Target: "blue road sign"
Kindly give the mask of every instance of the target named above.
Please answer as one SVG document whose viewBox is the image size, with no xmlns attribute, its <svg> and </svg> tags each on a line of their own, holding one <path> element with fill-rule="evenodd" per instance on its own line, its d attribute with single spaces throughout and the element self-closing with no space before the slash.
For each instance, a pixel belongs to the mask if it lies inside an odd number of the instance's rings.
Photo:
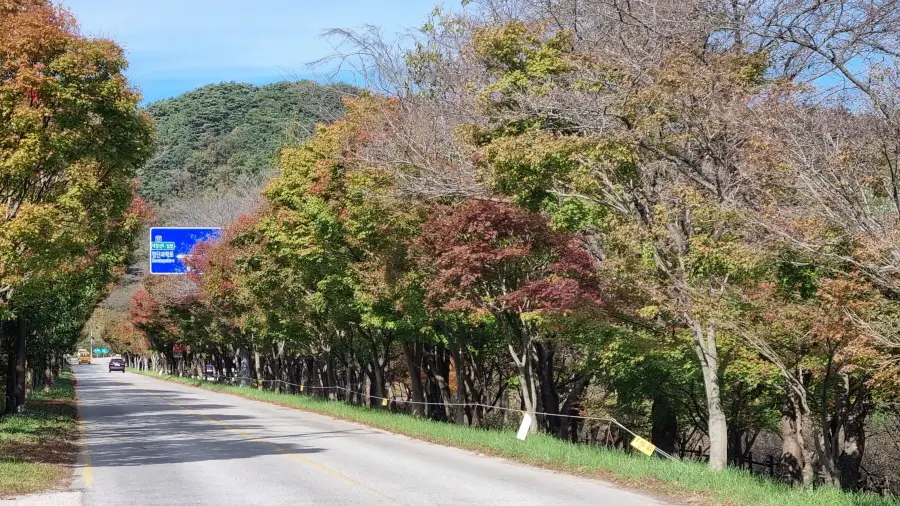
<svg viewBox="0 0 900 506">
<path fill-rule="evenodd" d="M 152 227 L 150 231 L 150 274 L 183 274 L 191 271 L 183 262 L 197 243 L 218 238 L 221 232 L 220 228 L 158 227 Z"/>
</svg>

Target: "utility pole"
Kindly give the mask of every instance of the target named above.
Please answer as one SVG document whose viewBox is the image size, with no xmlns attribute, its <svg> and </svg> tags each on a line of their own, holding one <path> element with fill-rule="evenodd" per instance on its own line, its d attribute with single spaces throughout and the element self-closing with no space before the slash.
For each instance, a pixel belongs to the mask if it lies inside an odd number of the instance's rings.
<svg viewBox="0 0 900 506">
<path fill-rule="evenodd" d="M 93 342 L 93 329 L 91 329 L 90 334 L 90 349 L 89 349 L 91 361 L 93 358 L 93 351 L 94 347 Z"/>
</svg>

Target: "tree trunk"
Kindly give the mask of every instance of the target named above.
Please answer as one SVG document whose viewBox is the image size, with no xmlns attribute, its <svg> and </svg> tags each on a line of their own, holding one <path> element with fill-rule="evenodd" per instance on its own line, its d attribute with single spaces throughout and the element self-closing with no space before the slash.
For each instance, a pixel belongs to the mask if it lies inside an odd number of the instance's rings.
<svg viewBox="0 0 900 506">
<path fill-rule="evenodd" d="M 820 410 L 818 414 L 818 424 L 813 426 L 815 447 L 817 459 L 818 470 L 827 485 L 839 486 L 841 482 L 840 472 L 837 466 L 837 452 L 839 444 L 840 432 L 840 427 L 832 427 L 830 414 L 841 412 L 845 408 L 841 405 L 845 400 L 842 395 L 837 396 L 833 409 L 829 409 L 828 396 L 829 379 L 833 361 L 829 360 L 824 378 L 821 382 L 820 396 L 821 394 Z"/>
<path fill-rule="evenodd" d="M 15 412 L 21 412 L 24 410 L 26 394 L 26 321 L 21 315 L 18 319 L 16 338 L 16 363 L 15 367 L 16 375 L 15 380 L 16 384 L 15 391 Z"/>
<path fill-rule="evenodd" d="M 316 378 L 315 374 L 316 370 L 315 358 L 311 356 L 305 359 L 305 368 L 304 366 L 305 380 L 301 379 L 300 383 L 309 387 L 316 386 Z M 313 394 L 318 394 L 323 396 L 327 393 L 319 388 L 308 393 Z"/>
<path fill-rule="evenodd" d="M 6 337 L 7 358 L 6 369 L 6 393 L 5 412 L 10 413 L 15 412 L 16 406 L 16 397 L 15 393 L 16 379 L 16 357 L 15 338 L 11 335 L 5 333 Z"/>
<path fill-rule="evenodd" d="M 352 404 L 357 403 L 358 395 L 354 393 L 358 391 L 355 387 L 357 383 L 353 377 L 354 375 L 352 366 L 349 360 L 344 363 L 344 366 L 341 370 L 341 379 L 338 380 L 345 388 L 340 390 L 343 401 Z M 361 370 L 360 374 L 369 374 L 370 383 L 368 398 L 374 395 L 371 386 L 375 384 L 371 376 L 375 372 L 370 371 L 363 373 Z M 375 400 L 371 399 L 370 405 L 375 407 Z M 362 377 L 360 378 L 359 385 L 364 385 Z M 365 385 L 361 387 L 365 390 Z M 365 402 L 359 403 L 364 404 Z"/>
<path fill-rule="evenodd" d="M 57 353 L 51 354 L 51 374 L 52 374 L 51 378 L 54 383 L 58 379 L 60 372 L 60 363 L 61 359 Z"/>
<path fill-rule="evenodd" d="M 561 420 L 559 416 L 551 416 L 559 414 L 559 396 L 555 383 L 554 362 L 555 350 L 551 343 L 543 343 L 536 340 L 534 347 L 537 357 L 538 374 L 540 378 L 540 388 L 541 402 L 543 406 L 543 412 L 549 414 L 544 416 L 543 424 L 547 433 L 552 434 L 557 434 L 560 432 Z"/>
<path fill-rule="evenodd" d="M 838 459 L 838 463 L 841 474 L 841 488 L 848 491 L 855 491 L 859 489 L 860 475 L 860 468 L 864 453 L 866 435 L 862 424 L 855 421 L 849 421 L 844 430 L 844 436 L 841 453 Z"/>
<path fill-rule="evenodd" d="M 441 346 L 432 346 L 427 355 L 428 365 L 428 370 L 432 384 L 432 400 L 434 403 L 434 417 L 439 420 L 444 421 L 452 420 L 453 416 L 451 408 L 448 404 L 452 402 L 452 396 L 447 381 L 449 374 L 449 357 L 445 349 Z"/>
<path fill-rule="evenodd" d="M 26 397 L 29 397 L 34 390 L 43 388 L 43 377 L 44 379 L 43 371 L 44 367 L 40 364 L 33 364 L 29 363 L 26 384 L 31 386 L 27 390 Z"/>
<path fill-rule="evenodd" d="M 53 383 L 58 379 L 60 372 L 60 364 L 59 366 L 61 360 L 59 354 L 53 353 L 51 356 L 51 379 Z"/>
<path fill-rule="evenodd" d="M 35 386 L 35 379 L 34 368 L 32 367 L 26 362 L 24 387 L 25 385 L 25 399 L 31 397 L 33 391 Z M 23 404 L 24 407 L 24 401 Z"/>
<path fill-rule="evenodd" d="M 3 339 L 3 346 L 6 356 L 5 385 L 5 392 L 4 413 L 15 412 L 15 392 L 16 340 L 12 332 L 11 324 L 7 322 L 0 322 L 0 335 Z"/>
<path fill-rule="evenodd" d="M 670 454 L 674 453 L 678 434 L 677 419 L 677 412 L 673 407 L 667 395 L 663 391 L 658 391 L 653 399 L 653 403 L 651 409 L 651 419 L 652 423 L 651 434 L 651 442 L 662 451 Z"/>
<path fill-rule="evenodd" d="M 272 354 L 266 361 L 265 368 L 267 377 L 271 379 L 272 383 L 270 387 L 280 393 L 283 391 L 283 384 L 281 381 L 281 367 L 278 346 L 277 344 L 273 345 Z"/>
<path fill-rule="evenodd" d="M 403 346 L 405 356 L 410 377 L 410 383 L 412 395 L 412 400 L 411 411 L 414 416 L 421 417 L 425 417 L 425 403 L 424 390 L 420 372 L 422 360 L 421 355 L 420 344 L 404 341 Z"/>
<path fill-rule="evenodd" d="M 782 455 L 781 459 L 782 473 L 787 476 L 792 483 L 809 484 L 804 471 L 813 471 L 808 462 L 808 457 L 805 451 L 805 444 L 803 440 L 802 420 L 800 419 L 798 406 L 789 400 L 782 411 L 780 424 L 782 443 Z"/>
<path fill-rule="evenodd" d="M 327 392 L 328 399 L 334 401 L 338 400 L 337 393 L 337 376 L 335 372 L 334 358 L 332 354 L 328 353 L 323 379 L 325 383 L 325 387 L 324 391 Z"/>
<path fill-rule="evenodd" d="M 291 381 L 290 374 L 290 365 L 285 356 L 285 348 L 286 344 L 283 340 L 276 345 L 277 357 L 276 355 L 275 365 L 277 372 L 276 379 L 280 380 L 278 384 L 279 386 L 279 392 L 289 392 L 293 393 L 293 386 L 290 385 Z"/>
<path fill-rule="evenodd" d="M 792 404 L 795 415 L 798 419 L 797 432 L 797 439 L 802 448 L 804 459 L 802 471 L 802 483 L 807 486 L 812 486 L 816 476 L 815 471 L 817 465 L 821 465 L 821 461 L 825 458 L 821 435 L 819 430 L 812 420 L 812 410 L 809 405 L 807 391 L 805 385 L 809 374 L 799 368 L 792 376 L 788 376 L 789 400 Z"/>
<path fill-rule="evenodd" d="M 180 361 L 175 358 L 174 352 L 170 346 L 165 352 L 165 356 L 167 368 L 167 373 L 174 376 L 178 373 L 178 369 Z"/>
<path fill-rule="evenodd" d="M 367 365 L 366 375 L 369 381 L 368 390 L 368 401 L 370 407 L 380 407 L 380 401 L 379 397 L 383 397 L 384 385 L 384 379 L 382 370 L 379 366 L 377 358 L 372 358 Z"/>
<path fill-rule="evenodd" d="M 52 358 L 48 357 L 45 360 L 43 375 L 43 389 L 45 393 L 49 393 L 53 382 L 52 362 Z"/>
<path fill-rule="evenodd" d="M 817 469 L 826 484 L 834 486 L 840 485 L 840 473 L 835 462 L 833 451 L 833 447 L 827 433 L 827 428 L 821 429 L 816 427 L 814 430 L 814 441 L 818 467 Z"/>
<path fill-rule="evenodd" d="M 533 373 L 531 354 L 532 345 L 530 340 L 526 340 L 521 349 L 521 356 L 511 343 L 508 347 L 519 374 L 521 399 L 526 412 L 532 419 L 532 423 L 529 430 L 531 433 L 536 432 L 537 425 L 536 416 L 537 395 Z"/>
<path fill-rule="evenodd" d="M 300 367 L 300 362 L 298 358 L 294 356 L 289 357 L 285 355 L 282 366 L 283 380 L 287 382 L 289 385 L 288 391 L 293 394 L 299 393 L 299 385 L 301 384 Z"/>
<path fill-rule="evenodd" d="M 848 374 L 842 372 L 841 376 L 844 384 L 844 394 L 848 400 L 845 404 L 847 412 L 841 432 L 842 432 L 841 450 L 837 462 L 841 475 L 840 488 L 849 491 L 854 491 L 859 488 L 861 463 L 864 455 L 866 439 L 865 424 L 872 405 L 871 397 L 868 387 L 864 385 L 857 385 L 856 398 L 850 403 L 851 387 L 851 380 Z"/>
<path fill-rule="evenodd" d="M 465 374 L 464 379 L 470 402 L 474 405 L 469 408 L 470 421 L 470 425 L 485 428 L 486 422 L 484 415 L 486 409 L 480 404 L 485 404 L 483 387 L 478 381 L 477 365 L 472 361 L 464 368 Z"/>
<path fill-rule="evenodd" d="M 722 405 L 718 372 L 719 364 L 717 351 L 715 323 L 709 322 L 705 331 L 699 322 L 688 317 L 686 319 L 692 331 L 695 349 L 700 362 L 707 402 L 708 418 L 708 434 L 710 442 L 709 457 L 709 467 L 713 470 L 722 470 L 727 467 L 728 447 L 728 436 L 726 416 Z"/>
<path fill-rule="evenodd" d="M 467 407 L 463 405 L 468 404 L 466 389 L 466 366 L 463 358 L 458 346 L 451 346 L 450 350 L 456 377 L 456 395 L 454 401 L 457 405 L 454 414 L 454 422 L 461 425 L 466 424 L 466 415 Z"/>
<path fill-rule="evenodd" d="M 728 447 L 727 451 L 729 464 L 742 469 L 744 462 L 744 447 L 743 443 L 744 431 L 736 427 L 733 424 L 728 427 Z"/>
<path fill-rule="evenodd" d="M 253 354 L 254 358 L 254 373 L 255 371 L 257 390 L 263 390 L 263 380 L 262 359 L 261 355 L 258 350 L 254 350 Z"/>
<path fill-rule="evenodd" d="M 288 360 L 285 354 L 285 349 L 286 343 L 282 342 L 279 345 L 277 361 L 279 373 L 278 379 L 280 379 L 280 391 L 292 393 L 296 393 L 296 386 L 294 385 L 298 382 L 293 381 L 292 372 L 292 361 Z"/>
<path fill-rule="evenodd" d="M 579 418 L 582 414 L 581 409 L 581 401 L 587 388 L 589 382 L 588 378 L 579 373 L 575 378 L 570 391 L 559 413 L 569 417 L 560 417 L 560 421 L 557 436 L 561 439 L 568 439 L 575 443 L 579 442 L 579 435 L 583 421 Z"/>
<path fill-rule="evenodd" d="M 244 387 L 248 387 L 251 374 L 250 361 L 250 353 L 247 346 L 240 346 L 237 351 L 237 358 L 239 370 L 238 372 L 239 380 L 239 386 Z"/>
</svg>

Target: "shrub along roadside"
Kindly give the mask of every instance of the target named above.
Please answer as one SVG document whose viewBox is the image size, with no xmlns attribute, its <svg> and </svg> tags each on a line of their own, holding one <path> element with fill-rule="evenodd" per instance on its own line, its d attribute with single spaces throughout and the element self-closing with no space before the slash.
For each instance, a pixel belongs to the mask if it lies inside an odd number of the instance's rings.
<svg viewBox="0 0 900 506">
<path fill-rule="evenodd" d="M 0 420 L 0 498 L 43 491 L 68 483 L 77 454 L 77 417 L 73 378 L 70 372 L 64 372 L 48 392 L 34 391 L 28 400 L 26 413 L 9 415 Z"/>
<path fill-rule="evenodd" d="M 687 462 L 674 462 L 583 445 L 577 445 L 541 434 L 530 435 L 526 441 L 518 441 L 512 431 L 490 431 L 439 422 L 338 402 L 330 402 L 304 395 L 280 394 L 272 391 L 218 384 L 205 381 L 132 370 L 142 375 L 335 417 L 419 439 L 507 458 L 523 463 L 608 480 L 636 489 L 687 500 L 693 504 L 730 504 L 746 506 L 771 506 L 780 505 L 803 506 L 876 506 L 897 504 L 890 499 L 869 495 L 846 494 L 835 488 L 822 488 L 811 490 L 797 489 L 750 475 L 744 471 L 730 469 L 713 473 L 703 464 Z"/>
</svg>

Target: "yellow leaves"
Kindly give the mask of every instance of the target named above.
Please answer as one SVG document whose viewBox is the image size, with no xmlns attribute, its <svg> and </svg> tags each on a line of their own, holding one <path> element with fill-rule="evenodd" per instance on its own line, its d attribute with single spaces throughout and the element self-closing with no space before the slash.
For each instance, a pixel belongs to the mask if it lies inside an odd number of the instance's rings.
<svg viewBox="0 0 900 506">
<path fill-rule="evenodd" d="M 0 259 L 0 285 L 17 285 L 27 279 L 52 274 L 80 251 L 89 246 L 88 242 L 93 236 L 81 233 L 81 229 L 68 220 L 69 213 L 64 211 L 59 205 L 52 203 L 39 204 L 25 203 L 20 206 L 16 219 L 0 224 L 0 243 L 4 252 Z"/>
<path fill-rule="evenodd" d="M 25 239 L 39 239 L 43 242 L 51 242 L 54 237 L 64 231 L 55 225 L 62 217 L 58 205 L 53 203 L 41 204 L 29 203 L 25 202 L 20 206 L 15 220 L 11 220 L 4 224 L 2 230 L 4 236 Z"/>
<path fill-rule="evenodd" d="M 281 170 L 280 177 L 286 179 L 307 177 L 311 169 L 323 156 L 310 146 L 307 143 L 299 147 L 287 147 L 282 149 L 279 161 L 279 166 Z"/>
<path fill-rule="evenodd" d="M 666 64 L 655 72 L 656 82 L 662 89 L 647 88 L 655 92 L 668 92 L 676 95 L 687 92 L 699 93 L 709 90 L 730 91 L 740 93 L 741 89 L 747 92 L 764 82 L 764 74 L 769 64 L 768 56 L 765 52 L 749 53 L 727 53 L 705 52 L 702 57 L 693 50 L 675 48 L 667 54 L 663 60 Z"/>
<path fill-rule="evenodd" d="M 292 146 L 283 149 L 279 160 L 281 175 L 271 182 L 265 194 L 271 197 L 290 188 L 299 189 L 300 193 L 307 192 L 317 193 L 326 189 L 337 171 L 342 170 L 358 163 L 356 156 L 357 145 L 368 140 L 369 132 L 397 103 L 393 100 L 365 94 L 359 97 L 344 100 L 347 111 L 346 117 L 329 125 L 318 125 L 315 134 L 300 146 Z M 381 184 L 385 182 L 385 174 L 369 174 L 373 184 Z"/>
<path fill-rule="evenodd" d="M 655 305 L 650 305 L 639 308 L 637 312 L 640 317 L 644 318 L 649 320 L 655 318 L 660 314 L 660 310 L 659 306 Z"/>
<path fill-rule="evenodd" d="M 11 186 L 15 184 L 24 184 L 30 178 L 34 177 L 35 167 L 41 166 L 47 160 L 46 143 L 40 134 L 18 135 L 16 146 L 12 149 L 5 149 L 0 152 L 0 175 L 7 178 L 5 186 Z M 10 136 L 17 135 L 10 132 Z"/>
<path fill-rule="evenodd" d="M 768 56 L 762 53 L 744 54 L 705 52 L 701 55 L 688 48 L 674 48 L 663 57 L 661 66 L 650 71 L 628 97 L 623 108 L 634 128 L 636 135 L 656 139 L 655 142 L 670 149 L 681 147 L 688 150 L 697 136 L 714 137 L 714 132 L 728 133 L 730 123 L 741 122 L 742 115 L 749 113 L 751 102 L 760 96 L 765 83 L 764 72 L 768 65 Z"/>
<path fill-rule="evenodd" d="M 521 70 L 523 66 L 523 58 L 528 48 L 540 47 L 540 41 L 527 24 L 520 22 L 513 22 L 502 26 L 483 27 L 475 31 L 472 38 L 472 44 L 475 50 L 485 61 L 488 71 L 501 71 Z"/>
<path fill-rule="evenodd" d="M 770 54 L 766 51 L 759 51 L 752 53 L 742 53 L 729 57 L 725 57 L 732 75 L 738 83 L 742 82 L 751 85 L 762 85 L 765 81 L 765 74 L 770 65 Z"/>
<path fill-rule="evenodd" d="M 567 59 L 572 47 L 572 34 L 567 31 L 560 31 L 548 34 L 546 27 L 518 22 L 512 22 L 501 26 L 482 27 L 474 31 L 471 45 L 476 53 L 481 59 L 486 71 L 497 78 L 482 91 L 481 98 L 485 106 L 489 108 L 503 102 L 504 98 L 498 98 L 493 94 L 509 95 L 526 90 L 531 93 L 540 94 L 554 87 L 552 78 L 572 71 L 576 67 Z"/>
</svg>

